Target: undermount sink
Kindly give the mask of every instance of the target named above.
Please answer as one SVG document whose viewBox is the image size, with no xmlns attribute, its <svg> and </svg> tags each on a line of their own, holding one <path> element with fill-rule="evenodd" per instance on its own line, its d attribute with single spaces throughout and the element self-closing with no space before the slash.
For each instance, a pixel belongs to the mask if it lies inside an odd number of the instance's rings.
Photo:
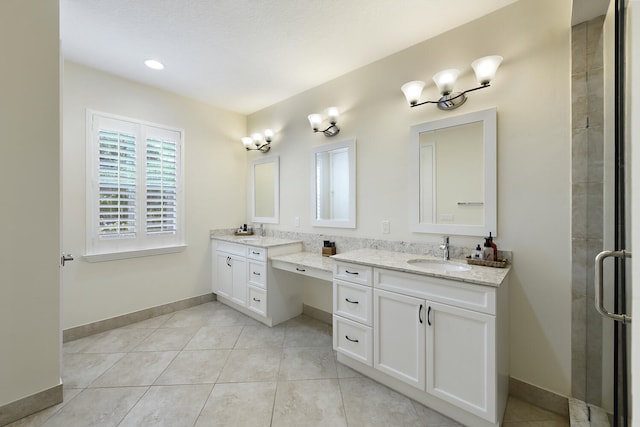
<svg viewBox="0 0 640 427">
<path fill-rule="evenodd" d="M 471 270 L 471 266 L 442 260 L 428 259 L 412 259 L 406 262 L 414 267 L 427 269 L 431 270 L 442 271 L 458 272 L 467 271 Z"/>
<path fill-rule="evenodd" d="M 260 237 L 248 237 L 246 238 L 241 238 L 240 241 L 245 242 L 250 242 L 260 240 Z"/>
</svg>

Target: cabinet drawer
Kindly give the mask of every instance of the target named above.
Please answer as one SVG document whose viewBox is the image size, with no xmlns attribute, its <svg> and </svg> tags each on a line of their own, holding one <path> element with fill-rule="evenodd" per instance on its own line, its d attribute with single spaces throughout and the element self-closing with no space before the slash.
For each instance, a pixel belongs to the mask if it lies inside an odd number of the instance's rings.
<svg viewBox="0 0 640 427">
<path fill-rule="evenodd" d="M 248 308 L 253 311 L 266 317 L 267 299 L 266 290 L 249 285 L 248 288 L 249 299 L 248 304 Z"/>
<path fill-rule="evenodd" d="M 496 288 L 492 287 L 443 279 L 439 278 L 376 268 L 374 274 L 374 287 L 376 288 L 437 302 L 494 315 L 496 314 Z"/>
<path fill-rule="evenodd" d="M 239 244 L 222 241 L 217 241 L 216 246 L 216 250 L 239 256 L 246 256 L 246 246 L 242 244 Z"/>
<path fill-rule="evenodd" d="M 266 267 L 265 263 L 261 262 L 248 261 L 248 278 L 249 284 L 257 286 L 264 289 L 266 288 Z"/>
<path fill-rule="evenodd" d="M 372 267 L 357 264 L 343 263 L 336 263 L 334 267 L 334 277 L 343 280 L 368 286 L 372 286 Z"/>
<path fill-rule="evenodd" d="M 250 246 L 246 248 L 246 254 L 247 258 L 256 260 L 261 261 L 266 261 L 266 249 L 264 248 Z"/>
<path fill-rule="evenodd" d="M 367 365 L 372 367 L 372 328 L 335 315 L 333 317 L 333 346 L 335 350 Z"/>
<path fill-rule="evenodd" d="M 372 288 L 367 286 L 360 285 L 342 281 L 336 279 L 333 283 L 333 313 L 370 326 L 372 325 Z"/>
</svg>

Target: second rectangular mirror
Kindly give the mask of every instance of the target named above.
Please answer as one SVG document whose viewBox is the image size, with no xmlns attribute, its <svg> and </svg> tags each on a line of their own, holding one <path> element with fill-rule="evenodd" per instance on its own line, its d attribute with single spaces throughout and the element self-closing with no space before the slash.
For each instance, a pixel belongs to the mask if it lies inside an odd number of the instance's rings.
<svg viewBox="0 0 640 427">
<path fill-rule="evenodd" d="M 277 224 L 279 221 L 279 156 L 267 157 L 252 161 L 252 187 L 252 217 L 251 221 L 255 223 L 264 223 Z"/>
<path fill-rule="evenodd" d="M 311 215 L 311 225 L 323 227 L 356 228 L 356 208 L 355 197 L 356 187 L 355 160 L 356 156 L 355 139 L 349 140 L 312 148 L 311 201 L 312 210 Z"/>
</svg>

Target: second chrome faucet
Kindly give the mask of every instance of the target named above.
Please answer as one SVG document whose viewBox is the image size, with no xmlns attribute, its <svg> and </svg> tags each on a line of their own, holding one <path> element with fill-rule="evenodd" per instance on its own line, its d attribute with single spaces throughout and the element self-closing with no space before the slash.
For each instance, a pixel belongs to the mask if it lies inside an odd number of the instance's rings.
<svg viewBox="0 0 640 427">
<path fill-rule="evenodd" d="M 449 260 L 449 236 L 443 236 L 443 242 L 440 246 L 440 249 L 443 250 L 443 259 L 446 260 L 444 261 Z"/>
</svg>

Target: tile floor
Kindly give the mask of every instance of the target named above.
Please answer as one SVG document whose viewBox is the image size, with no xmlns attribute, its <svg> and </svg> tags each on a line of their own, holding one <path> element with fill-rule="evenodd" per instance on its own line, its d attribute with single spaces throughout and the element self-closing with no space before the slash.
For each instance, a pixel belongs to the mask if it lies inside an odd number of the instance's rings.
<svg viewBox="0 0 640 427">
<path fill-rule="evenodd" d="M 359 374 L 337 362 L 332 348 L 331 327 L 303 315 L 271 329 L 216 301 L 194 307 L 88 337 L 65 343 L 63 362 L 64 402 L 11 424 L 10 427 L 27 426 L 173 426 L 239 426 L 458 426 L 461 425 Z M 569 426 L 566 419 L 510 397 L 503 426 Z"/>
</svg>

